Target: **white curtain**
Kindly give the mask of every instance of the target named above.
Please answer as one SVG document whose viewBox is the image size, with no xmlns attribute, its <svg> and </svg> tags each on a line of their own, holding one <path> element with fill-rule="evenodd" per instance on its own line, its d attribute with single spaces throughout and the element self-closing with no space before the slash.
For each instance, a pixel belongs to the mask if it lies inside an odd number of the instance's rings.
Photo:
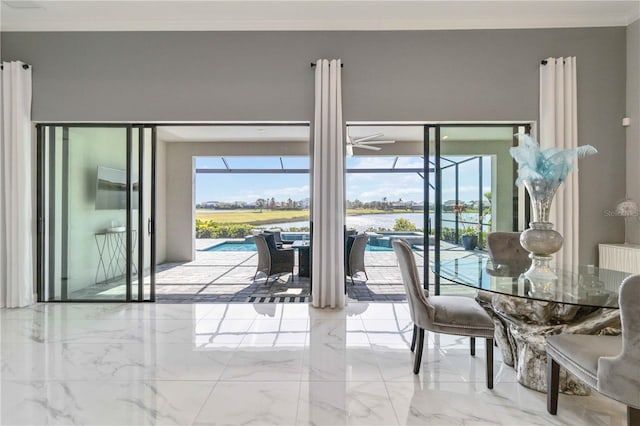
<svg viewBox="0 0 640 426">
<path fill-rule="evenodd" d="M 540 65 L 540 133 L 539 137 L 541 148 L 554 147 L 560 149 L 572 149 L 578 147 L 577 128 L 577 94 L 576 57 L 548 58 Z M 550 220 L 554 223 L 554 227 L 564 238 L 563 248 L 557 253 L 555 258 L 557 265 L 575 265 L 579 263 L 579 196 L 578 173 L 570 173 L 566 181 L 557 193 L 551 209 Z"/>
<path fill-rule="evenodd" d="M 0 74 L 0 214 L 0 307 L 21 307 L 34 303 L 33 266 L 32 239 L 33 235 L 32 208 L 32 184 L 31 150 L 32 138 L 31 107 L 32 91 L 31 68 L 20 62 L 3 62 Z"/>
<path fill-rule="evenodd" d="M 341 61 L 321 59 L 316 62 L 315 88 L 315 118 L 314 125 L 312 215 L 313 230 L 312 253 L 312 303 L 314 307 L 323 307 L 340 308 L 345 305 L 344 244 L 344 154 L 341 85 Z"/>
</svg>

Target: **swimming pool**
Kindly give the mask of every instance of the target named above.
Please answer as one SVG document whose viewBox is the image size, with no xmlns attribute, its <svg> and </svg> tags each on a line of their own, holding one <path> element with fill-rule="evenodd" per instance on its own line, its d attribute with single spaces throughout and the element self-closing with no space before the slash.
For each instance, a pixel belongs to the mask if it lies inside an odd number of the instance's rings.
<svg viewBox="0 0 640 426">
<path fill-rule="evenodd" d="M 227 252 L 231 251 L 238 252 L 256 252 L 257 248 L 255 244 L 251 243 L 227 241 L 220 244 L 207 248 L 201 251 L 216 252 Z M 392 248 L 376 246 L 366 245 L 366 251 L 381 252 L 389 252 L 394 250 Z"/>
</svg>

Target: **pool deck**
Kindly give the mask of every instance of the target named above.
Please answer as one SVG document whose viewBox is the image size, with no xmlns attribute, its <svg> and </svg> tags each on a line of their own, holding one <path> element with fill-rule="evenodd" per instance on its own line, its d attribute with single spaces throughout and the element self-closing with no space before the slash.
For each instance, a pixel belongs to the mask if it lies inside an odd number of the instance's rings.
<svg viewBox="0 0 640 426">
<path fill-rule="evenodd" d="M 244 252 L 228 251 L 210 252 L 200 251 L 229 239 L 196 239 L 196 259 L 191 262 L 176 263 L 171 262 L 158 265 L 156 279 L 156 295 L 159 302 L 181 303 L 206 302 L 213 303 L 254 302 L 308 302 L 310 290 L 309 279 L 297 276 L 297 255 L 294 274 L 286 274 L 277 279 L 273 276 L 268 283 L 263 275 L 254 280 L 258 259 L 258 252 Z M 354 279 L 354 286 L 348 279 L 347 292 L 350 299 L 360 301 L 394 301 L 405 300 L 405 292 L 394 252 L 366 251 L 365 258 L 368 280 L 360 273 Z M 442 243 L 443 247 L 441 253 L 442 259 L 449 259 L 485 255 L 479 251 L 465 251 L 459 246 Z M 474 294 L 471 290 L 459 285 L 442 283 L 441 294 Z M 415 254 L 421 278 L 423 280 L 424 253 L 416 250 Z M 430 271 L 430 283 L 434 282 L 434 276 Z M 429 247 L 431 253 L 433 259 L 433 247 Z"/>
</svg>

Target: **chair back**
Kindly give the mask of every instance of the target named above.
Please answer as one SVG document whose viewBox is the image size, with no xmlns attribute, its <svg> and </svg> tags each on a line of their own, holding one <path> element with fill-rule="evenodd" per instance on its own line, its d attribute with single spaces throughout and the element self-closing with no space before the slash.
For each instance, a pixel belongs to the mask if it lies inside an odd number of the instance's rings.
<svg viewBox="0 0 640 426">
<path fill-rule="evenodd" d="M 619 305 L 621 313 L 622 332 L 624 344 L 624 348 L 623 352 L 632 351 L 640 358 L 640 275 L 636 275 L 626 278 L 622 283 L 619 294 Z"/>
<path fill-rule="evenodd" d="M 348 237 L 357 235 L 358 231 L 356 230 L 345 230 L 345 237 L 348 238 Z"/>
<path fill-rule="evenodd" d="M 269 252 L 272 253 L 277 251 L 278 247 L 275 236 L 273 233 L 267 232 L 262 233 L 264 234 L 260 234 L 263 238 Z"/>
<path fill-rule="evenodd" d="M 280 230 L 266 230 L 262 233 L 273 235 L 276 247 L 277 245 L 281 245 L 283 244 Z"/>
<path fill-rule="evenodd" d="M 258 251 L 258 270 L 263 270 L 266 268 L 268 269 L 270 265 L 270 250 L 269 246 L 267 242 L 267 236 L 264 234 L 258 234 L 253 237 Z M 271 236 L 271 240 L 273 240 L 273 236 Z"/>
<path fill-rule="evenodd" d="M 508 265 L 515 269 L 511 272 L 522 272 L 530 266 L 531 260 L 529 257 L 529 252 L 524 249 L 520 243 L 520 232 L 492 232 L 487 235 L 487 248 L 489 256 L 494 266 L 501 265 Z"/>
<path fill-rule="evenodd" d="M 400 239 L 396 239 L 392 241 L 392 245 L 398 259 L 402 278 L 406 293 L 413 322 L 422 328 L 428 328 L 428 324 L 424 324 L 425 319 L 432 318 L 432 307 L 428 300 L 428 290 L 423 289 L 420 280 L 418 271 L 413 252 L 410 245 L 404 240 Z"/>
<path fill-rule="evenodd" d="M 353 242 L 349 247 L 348 243 L 348 270 L 351 275 L 359 271 L 365 271 L 364 256 L 369 238 L 368 234 L 360 234 L 347 238 Z"/>
<path fill-rule="evenodd" d="M 640 275 L 634 275 L 624 279 L 619 292 L 619 303 L 622 328 L 622 338 L 623 344 L 622 353 L 615 357 L 602 357 L 598 360 L 597 379 L 597 390 L 610 397 L 635 408 L 640 408 L 640 279 Z"/>
</svg>

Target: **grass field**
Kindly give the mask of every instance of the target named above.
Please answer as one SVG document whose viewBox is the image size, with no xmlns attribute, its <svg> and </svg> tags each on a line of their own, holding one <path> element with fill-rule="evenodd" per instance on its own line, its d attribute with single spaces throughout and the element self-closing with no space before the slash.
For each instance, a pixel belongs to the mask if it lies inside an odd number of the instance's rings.
<svg viewBox="0 0 640 426">
<path fill-rule="evenodd" d="M 309 220 L 309 210 L 263 210 L 261 213 L 260 210 L 233 210 L 231 211 L 218 211 L 214 212 L 208 211 L 196 211 L 196 219 L 207 220 L 212 220 L 219 223 L 240 224 L 246 224 L 259 225 L 282 222 Z"/>
<path fill-rule="evenodd" d="M 214 211 L 202 211 L 196 210 L 196 219 L 205 220 L 213 220 L 219 223 L 240 224 L 264 225 L 274 223 L 309 220 L 309 210 L 244 210 Z M 401 210 L 395 210 L 391 211 L 387 210 L 365 209 L 348 209 L 347 215 L 379 214 L 398 213 L 406 213 L 409 211 Z M 415 211 L 415 213 L 420 213 L 420 211 Z"/>
</svg>

